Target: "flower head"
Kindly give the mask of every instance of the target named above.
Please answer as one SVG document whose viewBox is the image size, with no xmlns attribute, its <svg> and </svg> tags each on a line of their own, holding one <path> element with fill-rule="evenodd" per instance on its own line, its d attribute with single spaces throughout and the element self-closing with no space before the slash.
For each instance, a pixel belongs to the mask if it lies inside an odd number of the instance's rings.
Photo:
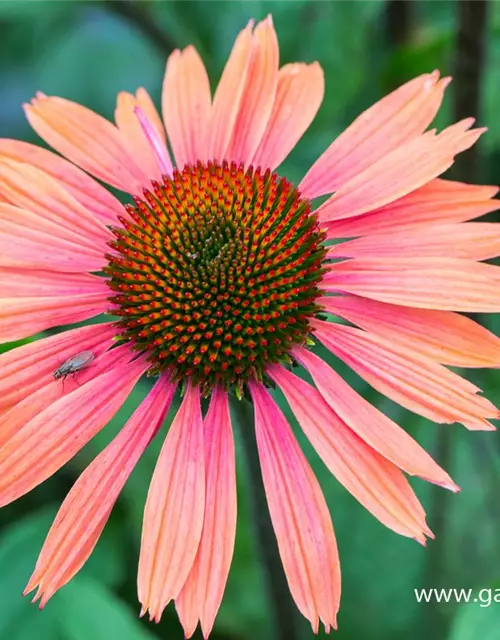
<svg viewBox="0 0 500 640">
<path fill-rule="evenodd" d="M 440 423 L 460 422 L 470 429 L 490 429 L 499 411 L 473 385 L 446 367 L 499 366 L 500 340 L 460 312 L 499 311 L 498 268 L 482 262 L 500 253 L 499 225 L 467 221 L 499 208 L 496 190 L 438 178 L 483 133 L 468 119 L 439 132 L 426 131 L 439 108 L 447 82 L 435 72 L 414 78 L 363 113 L 320 157 L 297 186 L 275 171 L 311 123 L 323 97 L 323 75 L 318 63 L 279 66 L 276 34 L 269 18 L 240 32 L 212 99 L 205 67 L 192 46 L 168 58 L 162 101 L 163 121 L 145 90 L 118 95 L 115 124 L 68 100 L 39 94 L 25 110 L 33 129 L 62 156 L 26 143 L 0 139 L 0 338 L 6 342 L 108 313 L 110 321 L 66 330 L 0 355 L 0 505 L 14 501 L 53 474 L 105 426 L 143 374 L 157 377 L 154 386 L 117 436 L 87 468 L 67 496 L 50 531 L 28 585 L 43 604 L 82 567 L 96 543 L 121 490 L 142 453 L 161 428 L 178 386 L 183 400 L 165 438 L 152 478 L 145 508 L 138 583 L 142 611 L 157 621 L 173 599 L 188 638 L 200 622 L 205 638 L 210 633 L 224 591 L 233 552 L 236 524 L 235 460 L 229 403 L 232 394 L 252 402 L 264 486 L 284 568 L 294 600 L 315 629 L 335 627 L 340 597 L 340 571 L 334 531 L 322 491 L 272 391 L 281 388 L 301 428 L 334 476 L 388 528 L 423 543 L 432 533 L 405 473 L 456 491 L 455 483 L 403 429 L 361 397 L 314 351 L 318 341 L 384 395 L 412 411 Z M 132 196 L 125 207 L 94 178 Z M 314 386 L 295 374 L 297 366 L 310 373 Z M 203 416 L 201 396 L 209 397 L 209 409 Z M 313 199 L 327 195 L 317 208 Z"/>
</svg>

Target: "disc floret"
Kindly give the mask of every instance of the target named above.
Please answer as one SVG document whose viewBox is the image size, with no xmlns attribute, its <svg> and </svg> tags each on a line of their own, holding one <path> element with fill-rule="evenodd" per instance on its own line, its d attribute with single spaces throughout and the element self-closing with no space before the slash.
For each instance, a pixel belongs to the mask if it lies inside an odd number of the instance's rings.
<svg viewBox="0 0 500 640">
<path fill-rule="evenodd" d="M 235 164 L 209 162 L 186 167 L 152 186 L 120 219 L 122 226 L 112 229 L 116 239 L 109 244 L 113 249 L 106 272 L 113 292 L 111 313 L 120 316 L 119 325 L 122 338 L 132 341 L 136 349 L 147 352 L 152 374 L 167 372 L 175 382 L 189 379 L 207 394 L 217 383 L 227 389 L 235 384 L 240 390 L 248 379 L 262 380 L 267 363 L 285 361 L 291 346 L 305 342 L 309 329 L 309 319 L 320 310 L 315 301 L 320 294 L 318 287 L 323 271 L 321 264 L 325 254 L 316 214 L 311 213 L 310 203 L 286 180 L 271 172 Z"/>
</svg>

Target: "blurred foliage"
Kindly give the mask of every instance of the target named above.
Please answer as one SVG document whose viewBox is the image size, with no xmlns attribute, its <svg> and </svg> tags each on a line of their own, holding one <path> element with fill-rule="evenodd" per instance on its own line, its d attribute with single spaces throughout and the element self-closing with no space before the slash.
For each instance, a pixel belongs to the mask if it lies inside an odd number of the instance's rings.
<svg viewBox="0 0 500 640">
<path fill-rule="evenodd" d="M 145 86 L 158 104 L 166 54 L 148 33 L 148 24 L 156 24 L 174 47 L 194 43 L 202 55 L 214 87 L 235 36 L 251 17 L 259 19 L 272 12 L 280 40 L 281 62 L 319 60 L 325 71 L 327 94 L 317 118 L 281 170 L 294 181 L 358 113 L 397 84 L 417 74 L 439 68 L 444 75 L 452 72 L 456 2 L 416 2 L 414 22 L 408 41 L 395 48 L 388 43 L 384 27 L 386 4 L 382 0 L 357 2 L 262 1 L 246 2 L 140 2 L 135 5 L 144 22 L 131 21 L 115 2 L 1 0 L 0 5 L 0 136 L 39 142 L 24 118 L 22 107 L 38 90 L 76 100 L 111 118 L 117 92 Z M 59 592 L 41 614 L 21 595 L 57 507 L 78 474 L 114 435 L 147 392 L 149 384 L 141 381 L 117 416 L 74 460 L 37 490 L 0 512 L 0 639 L 17 640 L 141 640 L 184 637 L 172 606 L 157 627 L 139 619 L 135 585 L 142 515 L 147 488 L 165 430 L 154 440 L 127 484 L 91 559 L 73 582 Z M 434 577 L 427 550 L 386 530 L 337 484 L 297 429 L 297 433 L 325 491 L 337 533 L 342 564 L 343 596 L 337 639 L 420 640 L 429 605 L 416 603 L 413 591 Z M 380 397 L 328 354 L 322 352 L 356 389 L 399 422 L 432 452 L 437 429 L 455 429 L 451 473 L 464 490 L 453 498 L 446 520 L 445 574 L 437 586 L 482 588 L 499 583 L 500 570 L 498 482 L 500 475 L 499 443 L 495 435 L 461 432 L 458 427 L 433 426 Z M 240 464 L 238 489 L 239 515 L 235 556 L 226 592 L 213 635 L 214 639 L 272 639 L 271 619 L 253 534 L 245 471 Z M 491 3 L 482 121 L 490 130 L 480 143 L 484 181 L 497 181 L 500 158 L 500 120 L 497 114 L 500 97 L 500 3 Z M 442 606 L 450 627 L 450 640 L 500 639 L 500 602 L 487 607 L 449 603 Z M 474 379 L 493 401 L 500 402 L 499 373 L 477 373 Z M 437 488 L 414 483 L 425 506 L 431 508 Z M 436 124 L 449 122 L 450 96 Z M 281 395 L 276 395 L 295 428 L 296 424 Z M 304 623 L 300 637 L 313 637 Z M 499 333 L 499 318 L 487 322 Z M 169 421 L 178 405 L 177 400 L 169 415 Z"/>
</svg>

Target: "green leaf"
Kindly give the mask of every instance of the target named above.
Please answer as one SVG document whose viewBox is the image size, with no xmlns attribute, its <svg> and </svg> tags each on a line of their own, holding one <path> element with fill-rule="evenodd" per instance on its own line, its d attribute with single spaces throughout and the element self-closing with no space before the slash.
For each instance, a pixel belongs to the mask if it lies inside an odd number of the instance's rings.
<svg viewBox="0 0 500 640">
<path fill-rule="evenodd" d="M 482 589 L 475 595 L 476 601 L 461 605 L 452 624 L 451 632 L 448 640 L 498 640 L 500 627 L 500 589 Z M 494 599 L 496 595 L 496 602 Z"/>
<path fill-rule="evenodd" d="M 61 590 L 57 605 L 57 610 L 62 636 L 66 640 L 154 640 L 155 636 L 138 618 L 137 612 L 132 612 L 122 600 L 101 584 L 91 579 L 79 576 Z"/>
</svg>

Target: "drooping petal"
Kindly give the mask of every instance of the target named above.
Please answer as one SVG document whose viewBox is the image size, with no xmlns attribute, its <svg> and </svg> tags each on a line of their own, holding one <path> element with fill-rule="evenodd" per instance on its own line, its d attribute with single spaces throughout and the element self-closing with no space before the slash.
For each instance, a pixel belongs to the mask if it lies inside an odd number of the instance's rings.
<svg viewBox="0 0 500 640">
<path fill-rule="evenodd" d="M 80 169 L 63 158 L 43 148 L 22 141 L 7 139 L 0 139 L 0 163 L 10 160 L 31 165 L 43 171 L 60 183 L 85 209 L 89 211 L 105 224 L 116 224 L 117 215 L 123 214 L 123 206 L 110 192 Z"/>
<path fill-rule="evenodd" d="M 283 368 L 279 375 L 279 385 L 301 427 L 322 460 L 339 481 L 358 501 L 387 527 L 402 535 L 413 538 L 425 545 L 425 536 L 433 536 L 425 523 L 425 513 L 404 475 L 397 467 L 369 446 L 347 426 L 329 406 L 319 393 L 307 383 Z M 459 490 L 452 484 L 449 488 Z"/>
<path fill-rule="evenodd" d="M 429 309 L 470 312 L 498 312 L 500 308 L 499 267 L 461 258 L 435 257 L 414 258 L 356 259 L 334 264 L 324 278 L 321 285 L 325 291 L 350 293 L 385 302 L 406 306 Z"/>
<path fill-rule="evenodd" d="M 70 160 L 99 179 L 117 188 L 130 193 L 140 193 L 143 186 L 147 184 L 147 176 L 130 155 L 122 141 L 122 137 L 118 129 L 110 122 L 83 106 L 63 98 L 38 95 L 30 105 L 24 105 L 28 120 L 35 131 L 51 146 Z"/>
<path fill-rule="evenodd" d="M 500 367 L 500 339 L 482 326 L 465 316 L 452 312 L 404 307 L 349 295 L 343 296 L 323 297 L 320 302 L 325 309 L 353 323 L 366 330 L 402 345 L 412 348 L 417 352 L 443 364 L 460 367 Z"/>
<path fill-rule="evenodd" d="M 473 120 L 469 119 L 450 126 L 438 135 L 428 132 L 389 153 L 341 186 L 335 194 L 319 207 L 318 212 L 321 221 L 325 222 L 357 216 L 392 202 L 425 184 L 445 171 L 453 164 L 455 155 L 471 147 L 485 130 L 483 129 L 467 130 L 473 125 Z"/>
<path fill-rule="evenodd" d="M 171 600 L 177 598 L 191 569 L 198 550 L 203 524 L 205 500 L 205 471 L 202 417 L 200 403 L 199 389 L 189 386 L 181 406 L 171 426 L 157 462 L 146 501 L 139 563 L 138 584 L 139 599 L 142 605 L 142 613 L 149 611 L 151 619 L 159 620 L 164 609 Z"/>
<path fill-rule="evenodd" d="M 41 598 L 39 606 L 43 607 L 53 594 L 76 574 L 89 557 L 99 538 L 114 505 L 124 485 L 142 454 L 160 427 L 168 411 L 176 386 L 161 378 L 115 438 L 95 459 L 80 476 L 65 499 L 52 525 L 40 554 L 33 574 L 26 588 L 25 594 L 38 587 L 35 599 Z"/>
<path fill-rule="evenodd" d="M 497 256 L 500 252 L 500 223 L 460 223 L 456 224 L 431 225 L 410 230 L 394 231 L 363 237 L 336 245 L 329 250 L 328 258 L 344 257 L 349 258 L 370 258 L 381 259 L 390 258 L 439 257 L 443 256 L 469 259 L 474 260 L 486 260 Z"/>
<path fill-rule="evenodd" d="M 312 198 L 336 191 L 339 187 L 395 149 L 406 144 L 424 131 L 432 121 L 440 106 L 445 88 L 449 82 L 448 77 L 438 81 L 439 73 L 435 73 L 422 75 L 406 83 L 385 97 L 360 115 L 331 145 L 314 164 L 299 185 L 299 189 L 305 197 Z"/>
<path fill-rule="evenodd" d="M 236 529 L 236 482 L 234 445 L 227 393 L 217 388 L 213 393 L 209 409 L 203 424 L 205 453 L 206 490 L 203 529 L 197 555 L 188 577 L 176 601 L 176 607 L 187 639 L 193 634 L 200 619 L 204 638 L 209 637 L 216 615 L 221 603 L 233 554 Z"/>
<path fill-rule="evenodd" d="M 139 108 L 143 111 L 144 115 L 151 124 L 157 137 L 164 145 L 164 154 L 168 154 L 164 129 L 150 96 L 144 89 L 139 89 L 135 95 L 125 92 L 119 92 L 117 99 L 117 105 L 115 111 L 115 121 L 124 138 L 124 143 L 130 153 L 138 162 L 150 180 L 156 180 L 161 181 L 162 171 L 156 152 L 145 134 L 135 110 Z"/>
<path fill-rule="evenodd" d="M 209 80 L 204 64 L 194 47 L 190 46 L 182 51 L 176 50 L 168 58 L 162 93 L 162 113 L 177 166 L 181 170 L 187 164 L 194 164 L 198 161 L 205 162 L 209 159 L 207 155 L 207 136 L 210 118 L 211 106 L 211 96 Z"/>
<path fill-rule="evenodd" d="M 320 358 L 305 348 L 295 347 L 291 353 L 310 373 L 320 394 L 338 416 L 342 420 L 361 438 L 372 448 L 407 473 L 453 490 L 455 486 L 447 473 L 441 469 L 421 446 L 394 422 L 359 395 L 350 385 Z M 290 380 L 285 369 L 274 365 L 268 372 L 279 385 Z"/>
<path fill-rule="evenodd" d="M 112 323 L 102 323 L 64 331 L 58 334 L 30 343 L 0 354 L 0 411 L 4 411 L 24 399 L 30 397 L 33 393 L 53 379 L 53 372 L 69 358 L 83 351 L 91 350 L 96 358 L 110 346 L 113 337 L 116 333 L 116 329 Z"/>
<path fill-rule="evenodd" d="M 0 163 L 0 190 L 11 203 L 50 223 L 56 224 L 68 233 L 79 238 L 81 244 L 100 251 L 104 254 L 107 249 L 106 243 L 112 236 L 104 223 L 91 213 L 62 186 L 59 181 L 40 169 L 28 164 L 5 160 Z"/>
<path fill-rule="evenodd" d="M 500 208 L 500 200 L 492 199 L 498 191 L 498 187 L 471 185 L 436 178 L 418 189 L 372 212 L 351 218 L 325 223 L 329 238 L 346 238 L 387 232 L 418 229 L 422 225 L 428 225 L 463 222 L 480 216 Z"/>
<path fill-rule="evenodd" d="M 323 70 L 317 62 L 309 65 L 298 63 L 285 65 L 278 71 L 278 82 L 275 100 L 270 118 L 263 136 L 251 162 L 255 166 L 274 169 L 285 159 L 298 142 L 313 120 L 321 104 L 324 93 L 324 77 Z"/>
<path fill-rule="evenodd" d="M 251 382 L 249 386 L 254 404 L 256 436 L 262 473 L 269 509 L 290 591 L 300 611 L 311 623 L 314 632 L 318 631 L 320 620 L 328 631 L 331 625 L 336 629 L 336 617 L 340 600 L 340 567 L 336 542 L 329 512 L 322 491 L 283 414 L 262 385 Z"/>
<path fill-rule="evenodd" d="M 498 410 L 485 398 L 477 395 L 478 387 L 432 360 L 408 347 L 352 327 L 314 320 L 312 324 L 315 334 L 328 349 L 347 364 L 373 387 L 388 397 L 414 412 L 439 423 L 459 422 L 468 428 L 490 430 L 494 428 L 486 419 L 499 417 Z"/>
<path fill-rule="evenodd" d="M 0 267 L 21 267 L 25 269 L 36 269 L 82 273 L 86 272 L 99 271 L 105 266 L 104 247 L 100 248 L 96 237 L 93 248 L 87 245 L 80 236 L 51 221 L 31 212 L 9 204 L 0 203 Z"/>
<path fill-rule="evenodd" d="M 214 96 L 206 150 L 208 158 L 220 162 L 225 158 L 240 106 L 252 57 L 253 43 L 253 37 L 252 33 L 253 21 L 250 21 L 246 28 L 240 32 L 236 40 L 219 82 Z"/>
<path fill-rule="evenodd" d="M 141 359 L 124 366 L 120 366 L 93 378 L 76 389 L 60 397 L 13 433 L 9 433 L 10 437 L 3 439 L 0 451 L 0 506 L 4 506 L 28 492 L 52 475 L 69 460 L 99 431 L 106 425 L 122 404 L 143 372 L 147 369 L 148 363 Z"/>
<path fill-rule="evenodd" d="M 248 164 L 253 156 L 266 130 L 274 105 L 278 82 L 279 51 L 277 38 L 270 15 L 264 20 L 258 24 L 253 35 L 253 50 L 239 107 L 228 149 L 226 153 L 226 159 L 240 163 Z"/>
</svg>

